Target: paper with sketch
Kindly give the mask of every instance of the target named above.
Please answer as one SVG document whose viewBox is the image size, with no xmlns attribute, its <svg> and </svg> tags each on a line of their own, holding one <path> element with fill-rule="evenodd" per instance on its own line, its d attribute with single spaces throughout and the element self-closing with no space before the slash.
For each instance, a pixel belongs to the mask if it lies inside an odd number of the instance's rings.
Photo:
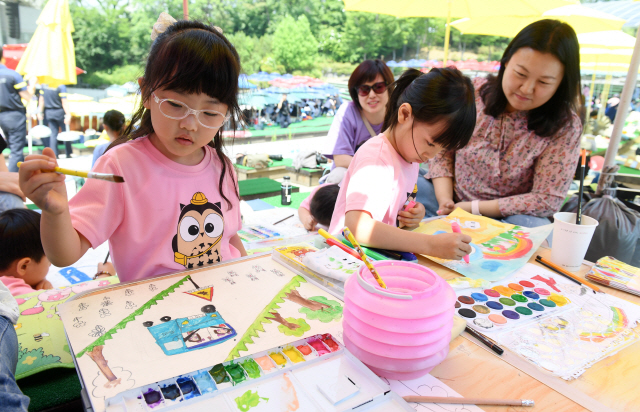
<svg viewBox="0 0 640 412">
<path fill-rule="evenodd" d="M 422 396 L 445 397 L 462 397 L 462 396 L 436 378 L 429 374 L 420 378 L 412 380 L 399 381 L 382 378 L 385 382 L 389 384 L 392 390 L 401 396 Z M 418 411 L 425 412 L 482 412 L 483 410 L 475 405 L 453 404 L 415 403 L 409 404 Z"/>
<path fill-rule="evenodd" d="M 296 339 L 319 333 L 330 333 L 341 337 L 342 303 L 328 293 L 309 283 L 267 256 L 241 260 L 229 265 L 179 273 L 168 277 L 153 278 L 134 284 L 126 284 L 66 302 L 60 308 L 60 314 L 79 368 L 94 406 L 99 410 L 104 406 L 104 399 L 129 389 L 215 365 L 217 363 L 265 350 Z"/>
<path fill-rule="evenodd" d="M 472 251 L 469 256 L 470 264 L 463 261 L 450 260 L 424 255 L 428 258 L 472 279 L 484 279 L 490 281 L 495 281 L 505 278 L 525 265 L 533 254 L 551 232 L 553 225 L 548 225 L 535 228 L 526 228 L 505 223 L 483 216 L 472 215 L 458 208 L 446 217 L 424 223 L 413 231 L 431 235 L 446 233 L 452 233 L 451 222 L 458 222 L 463 233 L 472 237 Z"/>
<path fill-rule="evenodd" d="M 302 259 L 303 263 L 312 270 L 322 275 L 339 281 L 344 282 L 364 264 L 361 260 L 357 259 L 336 246 L 331 247 L 311 253 L 307 253 Z"/>
</svg>

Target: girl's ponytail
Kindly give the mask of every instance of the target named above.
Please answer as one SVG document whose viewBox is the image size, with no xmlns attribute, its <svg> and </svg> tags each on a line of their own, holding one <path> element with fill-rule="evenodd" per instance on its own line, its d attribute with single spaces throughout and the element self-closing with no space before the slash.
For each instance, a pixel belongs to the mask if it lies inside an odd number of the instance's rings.
<svg viewBox="0 0 640 412">
<path fill-rule="evenodd" d="M 390 91 L 390 96 L 386 108 L 386 112 L 382 130 L 385 130 L 396 125 L 398 109 L 404 102 L 402 96 L 405 91 L 413 82 L 416 79 L 423 75 L 421 71 L 414 69 L 408 69 L 389 87 Z"/>
<path fill-rule="evenodd" d="M 392 86 L 393 90 L 389 99 L 383 130 L 394 129 L 398 123 L 398 111 L 401 105 L 405 103 L 410 104 L 415 122 L 434 124 L 444 120 L 446 125 L 438 136 L 433 136 L 433 140 L 447 150 L 457 150 L 465 146 L 471 138 L 476 123 L 476 110 L 473 84 L 470 79 L 453 67 L 447 68 L 434 68 L 426 74 L 414 69 L 406 70 Z"/>
</svg>

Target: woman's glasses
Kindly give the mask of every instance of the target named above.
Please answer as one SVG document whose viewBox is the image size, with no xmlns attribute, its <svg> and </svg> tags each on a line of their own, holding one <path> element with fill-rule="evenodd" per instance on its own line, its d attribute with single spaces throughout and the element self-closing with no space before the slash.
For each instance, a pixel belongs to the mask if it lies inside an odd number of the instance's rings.
<svg viewBox="0 0 640 412">
<path fill-rule="evenodd" d="M 190 114 L 194 114 L 199 123 L 205 128 L 214 129 L 220 128 L 229 117 L 222 113 L 212 110 L 195 110 L 188 107 L 185 103 L 171 99 L 164 99 L 160 100 L 153 92 L 154 101 L 159 104 L 160 111 L 164 116 L 172 119 L 179 120 L 186 118 Z"/>
<path fill-rule="evenodd" d="M 373 91 L 377 94 L 381 94 L 386 91 L 387 87 L 387 86 L 386 82 L 378 82 L 370 86 L 368 85 L 361 85 L 356 88 L 357 91 L 359 95 L 364 97 L 365 96 L 369 95 L 371 90 L 373 89 Z"/>
</svg>

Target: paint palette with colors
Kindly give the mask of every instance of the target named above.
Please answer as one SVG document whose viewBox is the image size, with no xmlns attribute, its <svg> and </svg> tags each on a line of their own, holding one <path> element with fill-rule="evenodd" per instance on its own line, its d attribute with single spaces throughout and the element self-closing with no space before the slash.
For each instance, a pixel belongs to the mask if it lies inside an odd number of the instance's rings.
<svg viewBox="0 0 640 412">
<path fill-rule="evenodd" d="M 389 389 L 388 385 L 372 372 L 329 334 L 313 336 L 249 356 L 222 363 L 190 373 L 127 391 L 107 400 L 106 412 L 127 412 L 134 411 L 147 412 L 159 410 L 218 411 L 292 411 L 296 410 L 308 412 L 317 411 L 414 411 L 403 399 Z"/>
<path fill-rule="evenodd" d="M 534 320 L 570 307 L 571 300 L 562 293 L 552 278 L 547 279 L 540 276 L 532 277 L 516 277 L 507 282 L 485 289 L 468 289 L 457 292 L 456 312 L 472 327 L 482 332 L 493 332 L 505 328 L 510 328 L 528 321 Z"/>
</svg>

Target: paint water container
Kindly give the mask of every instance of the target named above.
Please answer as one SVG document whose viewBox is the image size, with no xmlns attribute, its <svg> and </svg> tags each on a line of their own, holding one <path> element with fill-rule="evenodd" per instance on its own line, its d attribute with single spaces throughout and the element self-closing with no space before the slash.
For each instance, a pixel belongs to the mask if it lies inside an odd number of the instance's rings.
<svg viewBox="0 0 640 412">
<path fill-rule="evenodd" d="M 291 203 L 291 198 L 292 188 L 289 176 L 284 176 L 283 181 L 281 185 L 281 204 L 284 205 L 290 205 Z"/>
<path fill-rule="evenodd" d="M 373 263 L 387 285 L 387 289 L 381 288 L 366 267 L 362 266 L 356 275 L 349 278 L 345 284 L 343 329 L 344 327 L 344 344 L 353 354 L 379 376 L 400 380 L 415 379 L 428 373 L 447 356 L 453 320 L 456 296 L 452 288 L 443 279 L 430 269 L 414 263 L 399 261 L 382 261 Z"/>
</svg>

